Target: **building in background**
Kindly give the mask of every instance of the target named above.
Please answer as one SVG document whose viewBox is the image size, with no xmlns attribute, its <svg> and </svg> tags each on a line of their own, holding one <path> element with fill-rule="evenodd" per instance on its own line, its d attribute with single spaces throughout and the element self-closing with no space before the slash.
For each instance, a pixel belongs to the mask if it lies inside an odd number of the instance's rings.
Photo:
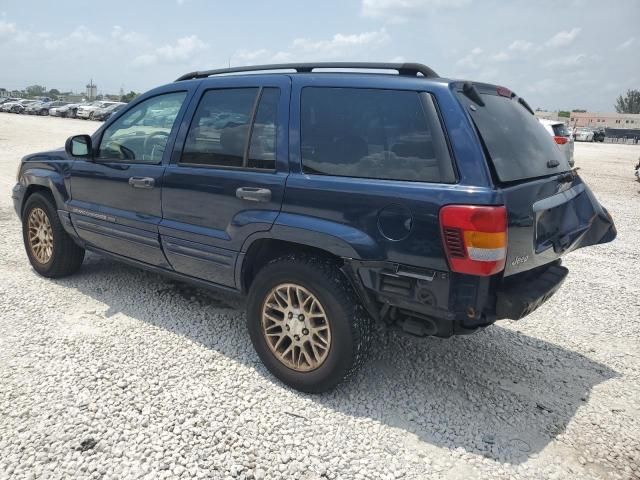
<svg viewBox="0 0 640 480">
<path fill-rule="evenodd" d="M 554 121 L 558 121 L 560 117 L 558 115 L 559 111 L 558 113 L 557 111 L 553 112 L 542 110 L 539 110 L 535 111 L 535 116 L 540 119 L 544 119 Z M 569 119 L 563 118 L 562 117 L 561 121 L 565 121 Z"/>
<path fill-rule="evenodd" d="M 627 114 L 609 113 L 587 112 L 571 112 L 570 124 L 579 127 L 599 127 L 623 129 L 640 129 L 640 114 Z"/>
<path fill-rule="evenodd" d="M 86 96 L 87 100 L 95 100 L 97 96 L 97 85 L 94 84 L 92 78 L 90 82 L 90 83 L 86 85 Z"/>
<path fill-rule="evenodd" d="M 6 89 L 4 88 L 0 88 L 0 98 L 5 98 L 10 96 L 10 92 Z"/>
</svg>

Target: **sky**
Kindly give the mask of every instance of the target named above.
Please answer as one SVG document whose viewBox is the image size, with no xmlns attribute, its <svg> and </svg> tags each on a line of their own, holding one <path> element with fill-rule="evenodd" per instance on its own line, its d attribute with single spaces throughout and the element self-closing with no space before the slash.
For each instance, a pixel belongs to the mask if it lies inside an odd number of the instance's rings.
<svg viewBox="0 0 640 480">
<path fill-rule="evenodd" d="M 118 93 L 121 88 L 139 92 L 164 84 L 189 71 L 240 65 L 304 61 L 344 61 L 419 62 L 431 66 L 440 76 L 489 82 L 509 87 L 534 107 L 552 110 L 582 108 L 592 111 L 612 111 L 617 96 L 629 89 L 640 89 L 640 0 L 511 0 L 272 0 L 268 1 L 166 0 L 112 0 L 108 2 L 0 0 L 0 88 L 19 89 L 35 84 L 66 91 L 82 91 L 91 78 L 101 93 Z"/>
</svg>

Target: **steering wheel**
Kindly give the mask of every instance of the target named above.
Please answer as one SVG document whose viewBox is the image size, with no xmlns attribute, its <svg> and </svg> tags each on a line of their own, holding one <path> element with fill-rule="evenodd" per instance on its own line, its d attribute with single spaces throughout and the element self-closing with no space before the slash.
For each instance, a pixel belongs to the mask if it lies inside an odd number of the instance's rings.
<svg viewBox="0 0 640 480">
<path fill-rule="evenodd" d="M 149 158 L 145 158 L 153 161 L 156 147 L 160 147 L 162 152 L 164 152 L 164 149 L 168 140 L 169 133 L 165 132 L 158 131 L 158 132 L 153 133 L 146 138 L 144 142 L 143 147 L 144 156 Z"/>
</svg>

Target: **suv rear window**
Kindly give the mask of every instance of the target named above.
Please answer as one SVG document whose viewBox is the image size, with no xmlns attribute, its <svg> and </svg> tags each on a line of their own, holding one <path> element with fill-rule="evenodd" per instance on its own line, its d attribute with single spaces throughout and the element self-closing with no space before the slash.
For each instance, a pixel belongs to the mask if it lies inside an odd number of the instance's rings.
<svg viewBox="0 0 640 480">
<path fill-rule="evenodd" d="M 446 142 L 433 100 L 429 94 L 410 91 L 372 89 L 307 87 L 303 89 L 301 100 L 301 150 L 304 173 L 380 179 L 451 183 L 455 181 L 455 175 Z"/>
<path fill-rule="evenodd" d="M 483 140 L 500 182 L 507 182 L 539 177 L 570 170 L 570 166 L 566 157 L 561 152 L 551 137 L 522 100 L 509 92 L 499 95 L 495 86 L 481 85 L 475 84 L 473 89 L 478 95 L 484 106 L 462 92 L 458 92 L 459 98 L 468 109 Z"/>
<path fill-rule="evenodd" d="M 565 124 L 555 124 L 551 126 L 555 136 L 569 137 L 570 133 L 568 129 Z"/>
</svg>

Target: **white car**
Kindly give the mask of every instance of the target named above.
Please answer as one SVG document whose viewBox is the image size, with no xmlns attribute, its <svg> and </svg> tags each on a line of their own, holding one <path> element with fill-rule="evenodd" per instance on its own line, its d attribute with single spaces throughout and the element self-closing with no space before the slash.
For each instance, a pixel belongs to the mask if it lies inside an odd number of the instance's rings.
<svg viewBox="0 0 640 480">
<path fill-rule="evenodd" d="M 88 119 L 92 119 L 92 114 L 96 111 L 103 108 L 119 103 L 120 102 L 104 101 L 97 101 L 89 104 L 83 105 L 78 108 L 76 114 L 76 118 Z"/>
<path fill-rule="evenodd" d="M 543 119 L 539 119 L 540 122 L 553 138 L 558 147 L 568 159 L 570 166 L 574 167 L 574 140 L 571 133 L 571 130 L 562 122 Z"/>
<path fill-rule="evenodd" d="M 575 132 L 575 140 L 577 141 L 592 142 L 594 137 L 594 132 L 591 130 L 587 128 L 578 128 Z"/>
</svg>

